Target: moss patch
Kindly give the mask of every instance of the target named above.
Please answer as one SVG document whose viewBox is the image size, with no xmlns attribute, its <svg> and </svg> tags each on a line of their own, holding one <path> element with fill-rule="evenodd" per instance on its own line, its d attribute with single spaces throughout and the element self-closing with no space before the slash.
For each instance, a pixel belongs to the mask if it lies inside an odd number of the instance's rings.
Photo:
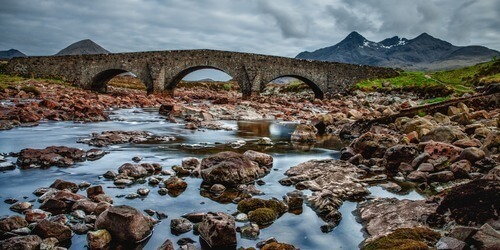
<svg viewBox="0 0 500 250">
<path fill-rule="evenodd" d="M 250 212 L 255 210 L 259 208 L 269 208 L 273 210 L 279 216 L 283 214 L 288 210 L 286 205 L 282 202 L 278 200 L 274 199 L 269 200 L 265 200 L 257 198 L 251 198 L 249 199 L 245 199 L 239 202 L 237 208 L 240 212 L 248 214 Z"/>
<path fill-rule="evenodd" d="M 259 225 L 260 226 L 264 226 L 272 224 L 272 223 L 276 220 L 277 216 L 276 212 L 272 209 L 268 208 L 259 208 L 255 210 L 250 212 L 249 212 L 248 216 L 249 220 L 250 221 Z"/>
<path fill-rule="evenodd" d="M 430 229 L 426 228 L 418 227 L 420 228 L 403 228 L 397 229 L 389 235 L 379 238 L 369 243 L 362 247 L 363 250 L 390 249 L 420 249 L 424 250 L 429 249 L 429 246 L 434 246 L 441 236 L 440 234 Z"/>
</svg>

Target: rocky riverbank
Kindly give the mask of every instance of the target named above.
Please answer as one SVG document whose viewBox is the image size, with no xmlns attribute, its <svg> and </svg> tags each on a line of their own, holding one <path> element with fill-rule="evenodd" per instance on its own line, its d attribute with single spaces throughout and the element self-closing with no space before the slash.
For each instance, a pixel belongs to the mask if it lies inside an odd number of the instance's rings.
<svg viewBox="0 0 500 250">
<path fill-rule="evenodd" d="M 132 162 L 119 163 L 101 176 L 114 188 L 132 191 L 123 197 L 130 201 L 147 198 L 151 192 L 180 198 L 188 187 L 186 178 L 201 178 L 200 195 L 218 202 L 238 204 L 235 212 L 217 211 L 188 213 L 179 218 L 168 218 L 166 212 L 147 209 L 145 214 L 130 205 L 113 205 L 115 197 L 105 194 L 103 186 L 57 179 L 50 185 L 32 191 L 39 197 L 33 201 L 4 200 L 17 215 L 0 218 L 0 249 L 63 249 L 71 244 L 72 234 L 85 235 L 89 249 L 143 248 L 158 222 L 169 219 L 172 235 L 180 235 L 191 232 L 199 236 L 200 246 L 215 249 L 235 249 L 238 237 L 257 241 L 261 232 L 287 214 L 300 214 L 305 203 L 325 222 L 320 229 L 323 233 L 333 233 L 343 216 L 339 209 L 346 200 L 358 202 L 356 214 L 363 226 L 366 238 L 360 247 L 367 249 L 407 248 L 468 249 L 495 249 L 499 247 L 500 167 L 500 109 L 498 105 L 476 106 L 459 103 L 447 107 L 446 112 L 426 112 L 411 116 L 402 116 L 387 123 L 374 123 L 340 151 L 340 159 L 316 159 L 289 166 L 279 184 L 296 188 L 279 198 L 259 198 L 263 193 L 258 186 L 267 184 L 261 180 L 274 169 L 273 155 L 249 149 L 241 153 L 230 151 L 220 152 L 203 158 L 185 157 L 181 164 L 168 168 L 159 163 L 143 162 L 141 156 L 131 157 Z M 43 120 L 87 122 L 105 121 L 114 109 L 130 107 L 157 107 L 164 120 L 185 124 L 185 129 L 224 129 L 217 120 L 236 120 L 279 119 L 301 123 L 290 136 L 290 141 L 314 144 L 320 134 L 335 134 L 347 129 L 357 120 L 389 116 L 405 109 L 417 106 L 421 102 L 415 96 L 357 92 L 330 100 L 313 100 L 298 94 L 260 96 L 244 101 L 236 91 L 219 92 L 208 89 L 204 91 L 188 88 L 175 90 L 179 98 L 150 95 L 134 90 L 116 89 L 108 94 L 94 93 L 59 84 L 48 84 L 27 79 L 23 86 L 4 89 L 0 97 L 2 101 L 0 123 L 4 130 L 19 126 L 32 126 Z M 147 131 L 101 131 L 78 141 L 98 148 L 87 150 L 58 146 L 37 149 L 27 148 L 9 155 L 18 159 L 16 163 L 6 164 L 3 155 L 0 161 L 3 172 L 18 168 L 25 170 L 29 168 L 68 167 L 78 162 L 106 157 L 106 147 L 123 144 L 150 144 L 176 141 L 176 137 L 156 135 Z M 369 190 L 370 186 L 380 186 L 392 193 L 400 193 L 411 188 L 426 196 L 424 200 L 412 200 L 372 197 Z M 296 249 L 296 246 L 268 239 L 255 244 L 259 249 Z M 196 241 L 187 237 L 177 242 L 181 249 L 198 249 Z M 262 137 L 255 145 L 273 146 L 275 142 Z M 167 238 L 159 249 L 174 249 L 174 243 Z M 134 188 L 147 182 L 147 187 Z"/>
</svg>

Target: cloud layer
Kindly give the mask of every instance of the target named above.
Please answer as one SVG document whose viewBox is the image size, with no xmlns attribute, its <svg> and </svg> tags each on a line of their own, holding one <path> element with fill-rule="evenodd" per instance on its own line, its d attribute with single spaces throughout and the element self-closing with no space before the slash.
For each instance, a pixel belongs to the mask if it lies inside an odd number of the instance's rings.
<svg viewBox="0 0 500 250">
<path fill-rule="evenodd" d="M 306 1 L 292 0 L 164 0 L 89 0 L 85 1 L 69 0 L 4 0 L 0 9 L 0 50 L 15 48 L 29 55 L 52 55 L 73 42 L 89 38 L 112 52 L 187 49 L 214 49 L 258 53 L 293 57 L 303 50 L 313 50 L 335 44 L 353 30 L 358 31 L 368 39 L 378 41 L 395 35 L 412 38 L 424 32 L 457 45 L 481 45 L 500 50 L 500 1 L 494 0 L 425 0 L 417 1 L 409 0 L 359 1 L 337 0 L 310 0 Z"/>
</svg>

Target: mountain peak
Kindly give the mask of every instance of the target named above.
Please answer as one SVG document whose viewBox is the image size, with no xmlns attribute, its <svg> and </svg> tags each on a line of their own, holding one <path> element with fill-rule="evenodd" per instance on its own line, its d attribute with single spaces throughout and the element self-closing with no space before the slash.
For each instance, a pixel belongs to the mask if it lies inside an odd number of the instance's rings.
<svg viewBox="0 0 500 250">
<path fill-rule="evenodd" d="M 14 49 L 10 49 L 5 51 L 0 51 L 0 59 L 10 59 L 16 57 L 26 57 L 26 55 L 18 50 Z"/>
<path fill-rule="evenodd" d="M 85 39 L 74 43 L 63 49 L 56 54 L 57 56 L 66 55 L 73 55 L 94 54 L 109 54 L 110 52 L 91 40 L 89 39 Z"/>
<path fill-rule="evenodd" d="M 356 31 L 353 31 L 340 43 L 350 41 L 358 43 L 362 43 L 367 40 L 367 39 L 357 32 Z"/>
</svg>

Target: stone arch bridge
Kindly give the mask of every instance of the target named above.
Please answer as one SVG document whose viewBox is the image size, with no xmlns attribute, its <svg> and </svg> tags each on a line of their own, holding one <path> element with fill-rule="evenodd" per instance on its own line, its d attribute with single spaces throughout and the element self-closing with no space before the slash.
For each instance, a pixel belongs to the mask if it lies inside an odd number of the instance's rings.
<svg viewBox="0 0 500 250">
<path fill-rule="evenodd" d="M 148 93 L 164 93 L 173 95 L 175 87 L 183 77 L 192 72 L 201 69 L 216 69 L 224 72 L 231 76 L 239 84 L 244 98 L 259 93 L 264 89 L 266 84 L 277 78 L 287 76 L 294 77 L 303 81 L 312 88 L 317 98 L 322 98 L 329 95 L 346 91 L 355 83 L 364 79 L 395 76 L 398 74 L 394 69 L 359 65 L 297 59 L 247 53 L 207 50 L 178 50 L 176 51 L 162 51 L 85 55 L 28 57 L 11 59 L 6 66 L 7 73 L 29 77 L 61 78 L 83 88 L 101 91 L 106 90 L 106 83 L 116 75 L 126 72 L 130 72 L 134 74 L 146 85 Z"/>
</svg>

